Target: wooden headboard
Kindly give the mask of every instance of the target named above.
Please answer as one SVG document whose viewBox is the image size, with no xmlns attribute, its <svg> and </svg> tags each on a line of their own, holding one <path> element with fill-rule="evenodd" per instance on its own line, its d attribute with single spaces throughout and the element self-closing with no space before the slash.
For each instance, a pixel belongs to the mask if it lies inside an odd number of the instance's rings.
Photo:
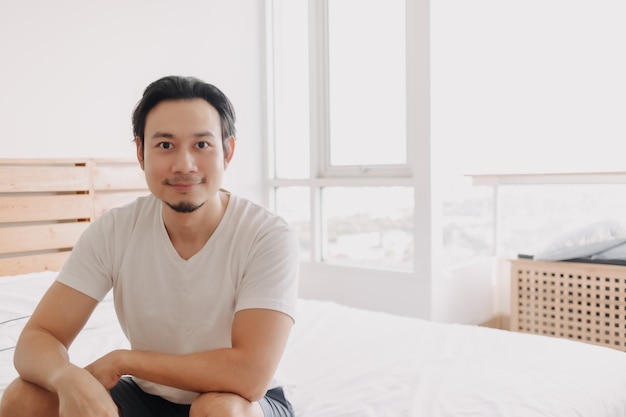
<svg viewBox="0 0 626 417">
<path fill-rule="evenodd" d="M 60 269 L 78 238 L 89 223 L 108 209 L 131 201 L 139 196 L 148 194 L 145 178 L 137 160 L 86 159 L 0 159 L 0 276 Z"/>
</svg>

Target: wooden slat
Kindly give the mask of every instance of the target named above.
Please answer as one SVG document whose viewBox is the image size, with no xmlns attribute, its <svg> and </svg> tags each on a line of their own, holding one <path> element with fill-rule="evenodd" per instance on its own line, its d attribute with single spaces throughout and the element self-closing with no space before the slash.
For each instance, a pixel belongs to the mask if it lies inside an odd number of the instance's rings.
<svg viewBox="0 0 626 417">
<path fill-rule="evenodd" d="M 68 195 L 33 195 L 11 196 L 7 197 L 0 194 L 0 223 L 43 221 L 56 220 L 87 219 L 92 216 L 92 205 L 91 196 L 86 194 Z"/>
<path fill-rule="evenodd" d="M 120 192 L 115 192 L 99 193 L 94 195 L 95 216 L 98 217 L 111 208 L 118 207 L 131 202 L 140 197 L 150 193 L 147 191 L 124 191 Z"/>
<path fill-rule="evenodd" d="M 20 256 L 8 258 L 0 258 L 0 270 L 3 275 L 15 275 L 49 270 L 52 271 L 59 271 L 69 255 L 72 252 L 68 250 L 66 251 Z"/>
<path fill-rule="evenodd" d="M 95 165 L 93 172 L 93 186 L 96 191 L 111 190 L 145 190 L 147 187 L 144 174 L 137 162 L 129 162 L 127 163 L 111 164 Z"/>
<path fill-rule="evenodd" d="M 0 275 L 9 275 L 46 270 L 60 270 L 71 249 L 90 222 L 73 220 L 92 220 L 110 208 L 124 204 L 149 193 L 142 170 L 136 160 L 102 159 L 0 159 Z"/>
<path fill-rule="evenodd" d="M 89 222 L 76 222 L 72 223 L 65 223 L 8 227 L 4 227 L 0 228 L 0 253 L 2 254 L 68 248 L 73 247 L 80 235 L 88 226 Z"/>
<path fill-rule="evenodd" d="M 89 168 L 85 166 L 61 166 L 53 165 L 49 166 L 25 165 L 8 165 L 4 166 L 0 165 L 0 192 L 46 192 L 79 191 L 88 191 L 90 187 L 89 174 Z"/>
<path fill-rule="evenodd" d="M 60 165 L 80 165 L 84 166 L 92 159 L 82 158 L 0 158 L 0 165 L 4 166 L 9 165 L 37 165 L 41 166 Z M 112 159 L 113 162 L 117 162 L 120 160 Z M 106 159 L 102 159 L 103 161 L 107 161 Z"/>
</svg>

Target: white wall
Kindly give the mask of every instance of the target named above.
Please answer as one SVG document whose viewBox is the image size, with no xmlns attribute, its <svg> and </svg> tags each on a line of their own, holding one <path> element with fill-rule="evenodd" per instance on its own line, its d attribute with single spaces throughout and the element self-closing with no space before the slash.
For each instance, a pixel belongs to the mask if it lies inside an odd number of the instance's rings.
<svg viewBox="0 0 626 417">
<path fill-rule="evenodd" d="M 431 308 L 431 285 L 428 275 L 417 273 L 413 274 L 371 269 L 352 268 L 333 265 L 304 263 L 301 267 L 300 274 L 300 296 L 304 298 L 327 300 L 354 307 L 397 314 L 407 316 L 428 319 L 432 317 Z"/>
<path fill-rule="evenodd" d="M 262 199 L 264 120 L 264 95 L 263 2 L 256 0 L 117 0 L 97 1 L 69 0 L 2 0 L 0 8 L 0 158 L 96 157 L 135 158 L 130 119 L 132 109 L 149 83 L 162 76 L 174 74 L 197 76 L 220 87 L 234 103 L 237 113 L 238 143 L 236 156 L 227 173 L 226 187 L 257 200 Z"/>
<path fill-rule="evenodd" d="M 626 149 L 626 99 L 626 24 L 626 2 L 619 0 L 527 0 L 519 1 L 483 0 L 431 0 L 432 134 L 436 162 L 447 169 L 465 173 L 498 172 L 557 172 L 581 170 L 624 170 L 625 166 L 622 151 Z"/>
</svg>

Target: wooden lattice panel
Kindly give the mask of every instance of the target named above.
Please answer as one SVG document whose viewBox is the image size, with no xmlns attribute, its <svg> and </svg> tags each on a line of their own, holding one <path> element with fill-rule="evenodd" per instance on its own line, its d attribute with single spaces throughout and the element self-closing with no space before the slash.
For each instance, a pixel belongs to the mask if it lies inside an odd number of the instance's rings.
<svg viewBox="0 0 626 417">
<path fill-rule="evenodd" d="M 511 315 L 511 330 L 552 336 L 571 339 L 626 351 L 626 266 L 607 265 L 569 262 L 543 262 L 528 260 L 512 260 L 511 265 L 511 288 L 512 292 Z"/>
</svg>

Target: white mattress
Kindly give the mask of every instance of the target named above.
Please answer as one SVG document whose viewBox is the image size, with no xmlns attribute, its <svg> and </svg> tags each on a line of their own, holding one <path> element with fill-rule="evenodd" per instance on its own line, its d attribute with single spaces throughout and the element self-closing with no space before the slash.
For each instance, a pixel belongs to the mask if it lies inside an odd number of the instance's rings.
<svg viewBox="0 0 626 417">
<path fill-rule="evenodd" d="M 355 309 L 327 302 L 300 299 L 298 318 L 278 374 L 299 417 L 476 417 L 533 416 L 570 417 L 626 417 L 626 355 L 616 350 L 565 340 L 462 325 L 442 324 Z M 13 346 L 28 315 L 54 277 L 54 272 L 0 278 L 0 393 L 16 375 L 12 365 Z M 84 364 L 117 347 L 128 347 L 116 321 L 111 300 L 106 298 L 69 351 L 76 364 Z"/>
</svg>

